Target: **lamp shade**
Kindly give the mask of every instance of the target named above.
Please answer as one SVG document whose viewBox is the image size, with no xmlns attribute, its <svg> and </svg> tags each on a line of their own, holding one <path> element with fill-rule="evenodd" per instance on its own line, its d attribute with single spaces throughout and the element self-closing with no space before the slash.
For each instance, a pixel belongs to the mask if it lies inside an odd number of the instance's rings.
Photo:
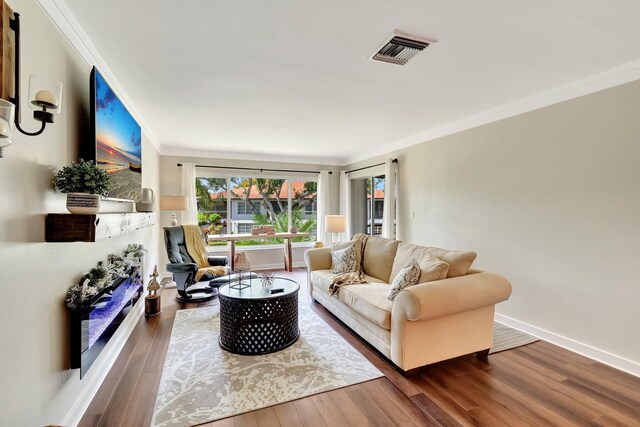
<svg viewBox="0 0 640 427">
<path fill-rule="evenodd" d="M 187 197 L 178 195 L 160 195 L 160 210 L 170 211 L 187 210 Z"/>
<path fill-rule="evenodd" d="M 333 233 L 341 233 L 346 231 L 346 215 L 325 215 L 325 231 Z"/>
</svg>

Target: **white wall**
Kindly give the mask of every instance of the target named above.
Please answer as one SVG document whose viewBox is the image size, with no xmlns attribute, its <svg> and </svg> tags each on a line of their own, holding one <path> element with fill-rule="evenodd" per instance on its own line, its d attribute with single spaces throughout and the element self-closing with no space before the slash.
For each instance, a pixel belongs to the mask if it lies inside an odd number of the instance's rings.
<svg viewBox="0 0 640 427">
<path fill-rule="evenodd" d="M 89 78 L 90 68 L 67 42 L 32 0 L 15 0 L 10 2 L 11 7 L 21 14 L 22 32 L 22 95 L 26 97 L 29 74 L 40 74 L 61 80 L 64 85 L 62 114 L 39 137 L 28 137 L 16 132 L 13 145 L 4 150 L 5 158 L 0 159 L 0 290 L 4 305 L 0 311 L 0 425 L 31 426 L 65 422 L 69 412 L 79 400 L 84 398 L 89 386 L 103 373 L 95 368 L 106 361 L 101 357 L 81 381 L 78 370 L 69 370 L 69 317 L 63 303 L 66 290 L 88 270 L 110 253 L 120 251 L 133 242 L 143 243 L 150 250 L 145 263 L 146 274 L 157 261 L 158 230 L 154 227 L 96 243 L 44 243 L 44 216 L 50 212 L 65 212 L 65 197 L 52 188 L 53 171 L 77 159 L 79 142 L 91 143 L 91 136 L 86 134 L 89 118 Z M 147 138 L 143 136 L 143 186 L 158 189 L 158 154 Z M 23 98 L 23 127 L 31 131 L 38 128 Z M 111 342 L 122 338 L 120 329 Z M 109 345 L 102 354 L 110 353 Z"/>
<path fill-rule="evenodd" d="M 399 210 L 399 239 L 454 249 L 470 249 L 478 252 L 476 267 L 504 274 L 513 284 L 513 293 L 510 300 L 497 306 L 498 313 L 604 351 L 636 364 L 640 363 L 640 341 L 638 333 L 640 322 L 640 291 L 637 268 L 640 239 L 640 119 L 640 81 L 620 86 L 407 148 L 390 154 L 399 158 L 400 205 Z M 381 157 L 351 166 L 377 162 Z"/>
<path fill-rule="evenodd" d="M 330 178 L 330 208 L 329 213 L 339 213 L 339 173 L 340 167 L 315 164 L 301 164 L 268 162 L 190 157 L 166 156 L 160 156 L 160 184 L 161 194 L 181 194 L 181 168 L 176 165 L 180 163 L 193 163 L 201 165 L 214 165 L 230 167 L 236 167 L 306 170 L 312 171 L 327 170 L 334 171 Z M 274 268 L 274 266 L 281 265 L 283 253 L 279 247 L 274 249 L 250 249 L 249 256 L 253 268 Z M 165 271 L 164 265 L 168 262 L 162 234 L 160 235 L 160 257 L 161 271 Z M 304 248 L 294 248 L 292 252 L 294 265 L 302 265 L 303 261 Z M 160 212 L 159 228 L 162 233 L 162 227 L 169 225 L 170 221 L 170 212 Z M 237 250 L 243 250 L 238 245 Z M 224 254 L 229 255 L 228 250 Z M 223 253 L 216 253 L 222 255 Z"/>
</svg>

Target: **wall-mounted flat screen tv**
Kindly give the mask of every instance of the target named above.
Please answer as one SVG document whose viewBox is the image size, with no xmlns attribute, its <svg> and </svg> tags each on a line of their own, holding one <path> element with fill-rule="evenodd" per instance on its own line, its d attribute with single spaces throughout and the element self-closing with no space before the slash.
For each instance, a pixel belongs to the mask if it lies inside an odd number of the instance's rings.
<svg viewBox="0 0 640 427">
<path fill-rule="evenodd" d="M 98 70 L 94 67 L 91 73 L 90 91 L 91 95 L 91 120 L 95 142 L 94 159 L 99 167 L 106 170 L 110 176 L 111 188 L 107 198 L 113 199 L 138 201 L 140 197 L 142 182 L 142 176 L 141 127 L 129 112 Z"/>
</svg>

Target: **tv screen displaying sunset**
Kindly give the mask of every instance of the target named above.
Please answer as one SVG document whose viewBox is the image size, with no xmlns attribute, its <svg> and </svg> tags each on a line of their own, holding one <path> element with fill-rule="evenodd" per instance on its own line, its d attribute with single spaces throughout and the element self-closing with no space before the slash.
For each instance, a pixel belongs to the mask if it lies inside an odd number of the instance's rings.
<svg viewBox="0 0 640 427">
<path fill-rule="evenodd" d="M 98 71 L 94 69 L 95 87 L 95 121 L 96 143 L 96 160 L 99 167 L 106 170 L 110 175 L 111 189 L 108 196 L 111 198 L 131 200 L 139 200 L 141 191 L 141 173 L 142 169 L 141 152 L 141 128 L 128 111 Z"/>
</svg>

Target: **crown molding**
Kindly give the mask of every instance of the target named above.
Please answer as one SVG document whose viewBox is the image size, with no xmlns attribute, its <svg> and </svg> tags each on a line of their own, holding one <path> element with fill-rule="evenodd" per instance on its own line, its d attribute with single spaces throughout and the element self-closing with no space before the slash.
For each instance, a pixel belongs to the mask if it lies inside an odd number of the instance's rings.
<svg viewBox="0 0 640 427">
<path fill-rule="evenodd" d="M 367 150 L 367 154 L 360 154 L 349 157 L 348 164 L 352 164 L 396 151 L 408 147 L 497 121 L 549 106 L 617 86 L 634 81 L 640 80 L 640 60 L 638 60 L 573 82 L 562 86 L 557 87 L 517 101 L 441 126 Z"/>
<path fill-rule="evenodd" d="M 294 156 L 248 152 L 221 151 L 192 149 L 178 146 L 161 146 L 160 154 L 164 156 L 189 157 L 198 157 L 210 159 L 242 160 L 253 161 L 261 161 L 290 163 L 320 165 L 333 166 L 346 166 L 345 158 L 327 157 Z"/>
<path fill-rule="evenodd" d="M 36 0 L 36 2 L 70 44 L 89 65 L 96 65 L 101 73 L 116 92 L 123 103 L 142 128 L 144 133 L 158 152 L 160 145 L 157 139 L 115 76 L 86 33 L 69 8 L 63 0 Z"/>
</svg>

